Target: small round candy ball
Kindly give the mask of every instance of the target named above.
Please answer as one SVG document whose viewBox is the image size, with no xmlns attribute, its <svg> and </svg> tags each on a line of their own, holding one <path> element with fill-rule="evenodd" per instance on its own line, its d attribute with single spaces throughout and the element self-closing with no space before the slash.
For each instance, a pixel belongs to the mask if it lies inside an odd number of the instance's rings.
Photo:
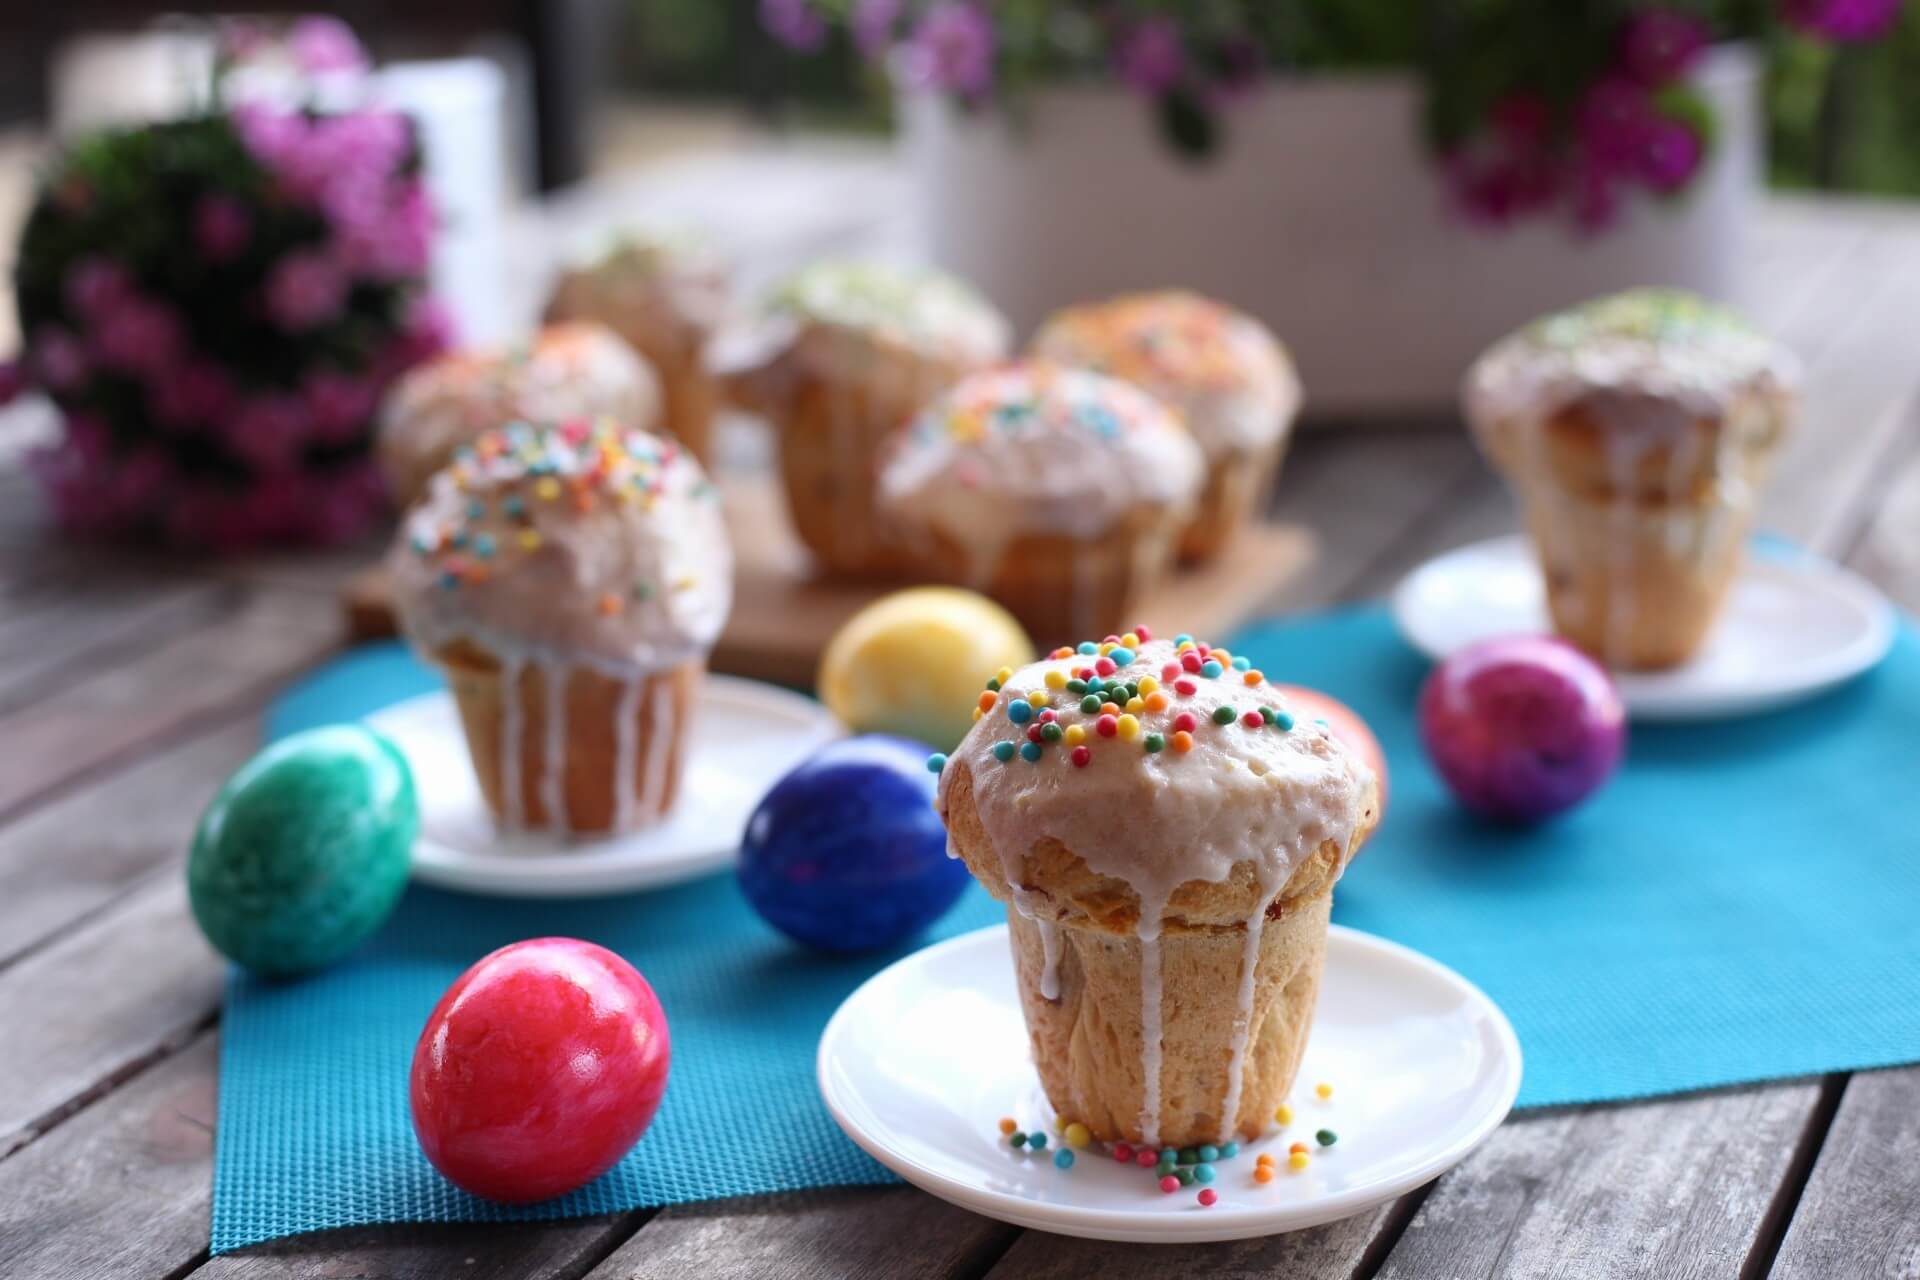
<svg viewBox="0 0 1920 1280">
<path fill-rule="evenodd" d="M 1322 692 L 1301 685 L 1277 684 L 1273 687 L 1282 695 L 1286 709 L 1298 720 L 1325 720 L 1333 736 L 1348 748 L 1358 753 L 1376 775 L 1381 813 L 1385 811 L 1389 790 L 1389 775 L 1385 754 L 1378 740 L 1363 718 L 1343 703 Z"/>
<path fill-rule="evenodd" d="M 889 736 L 869 735 L 833 742 L 778 782 L 750 817 L 741 851 L 739 882 L 749 902 L 769 923 L 805 945 L 831 951 L 856 951 L 890 946 L 917 934 L 950 909 L 971 879 L 963 863 L 946 856 L 946 832 L 932 802 L 937 779 L 928 770 L 926 744 Z"/>
<path fill-rule="evenodd" d="M 192 844 L 187 871 L 190 903 L 199 926 L 216 950 L 258 974 L 280 977 L 317 969 L 340 959 L 387 920 L 405 888 L 419 818 L 415 787 L 404 757 L 391 742 L 360 725 L 335 725 L 291 735 L 262 750 L 227 781 L 203 813 Z"/>
<path fill-rule="evenodd" d="M 1625 709 L 1611 680 L 1599 665 L 1569 644 L 1552 636 L 1495 637 L 1472 646 L 1442 661 L 1428 677 L 1419 698 L 1419 727 L 1424 748 L 1440 774 L 1466 808 L 1501 821 L 1535 822 L 1572 807 L 1596 790 L 1615 770 L 1625 749 Z"/>
<path fill-rule="evenodd" d="M 515 943 L 483 957 L 450 986 L 430 1015 L 416 1045 L 410 1075 L 410 1102 L 415 1133 L 429 1161 L 455 1184 L 480 1197 L 513 1204 L 538 1201 L 570 1192 L 604 1173 L 628 1152 L 650 1125 L 666 1088 L 671 1054 L 666 1017 L 650 985 L 626 960 L 604 948 L 578 939 L 548 937 Z"/>
<path fill-rule="evenodd" d="M 998 604 L 971 591 L 945 587 L 924 587 L 899 591 L 879 599 L 850 618 L 829 641 L 816 681 L 822 702 L 854 731 L 898 734 L 951 750 L 968 731 L 981 688 L 1002 667 L 1019 668 L 1035 659 L 1033 644 L 1015 619 Z"/>
</svg>

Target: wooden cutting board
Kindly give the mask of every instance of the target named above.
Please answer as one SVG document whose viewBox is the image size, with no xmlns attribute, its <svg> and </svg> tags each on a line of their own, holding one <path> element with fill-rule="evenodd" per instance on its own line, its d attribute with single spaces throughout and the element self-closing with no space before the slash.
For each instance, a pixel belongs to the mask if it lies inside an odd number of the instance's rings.
<svg viewBox="0 0 1920 1280">
<path fill-rule="evenodd" d="M 783 498 L 771 475 L 722 480 L 736 562 L 735 597 L 729 621 L 710 659 L 713 670 L 810 689 L 820 656 L 832 634 L 857 610 L 901 584 L 837 582 L 814 578 L 808 555 L 788 529 Z M 1281 524 L 1249 525 L 1226 552 L 1208 565 L 1179 571 L 1145 601 L 1139 620 L 1161 632 L 1220 636 L 1255 616 L 1312 560 L 1313 536 L 1301 527 Z M 357 641 L 395 635 L 389 584 L 384 569 L 377 564 L 348 578 L 341 591 L 349 631 Z"/>
</svg>

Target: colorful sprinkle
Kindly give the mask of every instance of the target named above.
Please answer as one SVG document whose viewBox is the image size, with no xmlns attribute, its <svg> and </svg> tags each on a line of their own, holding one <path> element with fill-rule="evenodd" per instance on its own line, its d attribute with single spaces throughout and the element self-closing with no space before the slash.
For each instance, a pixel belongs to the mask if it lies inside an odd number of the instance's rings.
<svg viewBox="0 0 1920 1280">
<path fill-rule="evenodd" d="M 1211 1207 L 1217 1202 L 1218 1198 L 1217 1192 L 1210 1188 L 1199 1191 L 1197 1198 L 1199 1204 L 1204 1207 Z"/>
<path fill-rule="evenodd" d="M 1142 1168 L 1152 1168 L 1158 1161 L 1158 1154 L 1150 1149 L 1142 1148 L 1136 1152 L 1135 1163 Z"/>
<path fill-rule="evenodd" d="M 1077 746 L 1084 742 L 1087 734 L 1085 726 L 1080 724 L 1074 724 L 1066 727 L 1064 731 L 1064 740 L 1068 746 Z"/>
<path fill-rule="evenodd" d="M 1304 1154 L 1310 1151 L 1308 1144 L 1297 1140 L 1288 1147 L 1289 1153 L 1295 1155 Z"/>
<path fill-rule="evenodd" d="M 1160 733 L 1151 733 L 1146 735 L 1144 742 L 1144 749 L 1151 754 L 1157 754 L 1165 748 L 1165 738 Z"/>
<path fill-rule="evenodd" d="M 1076 1157 L 1072 1150 L 1062 1149 L 1057 1151 L 1053 1158 L 1054 1167 L 1064 1170 L 1071 1169 L 1075 1163 Z"/>
<path fill-rule="evenodd" d="M 994 744 L 992 752 L 996 759 L 1002 763 L 1010 762 L 1016 753 L 1016 746 L 1011 742 L 1002 741 Z"/>
<path fill-rule="evenodd" d="M 1007 703 L 1007 718 L 1015 724 L 1026 724 L 1033 716 L 1033 709 L 1028 702 L 1014 698 Z"/>
<path fill-rule="evenodd" d="M 1179 1179 L 1171 1173 L 1159 1178 L 1159 1186 L 1163 1193 L 1172 1194 L 1178 1191 L 1181 1185 Z"/>
<path fill-rule="evenodd" d="M 1122 1163 L 1130 1163 L 1133 1158 L 1133 1148 L 1124 1141 L 1116 1145 L 1113 1150 L 1113 1155 L 1116 1161 Z"/>
<path fill-rule="evenodd" d="M 1224 673 L 1225 668 L 1219 661 L 1210 659 L 1201 665 L 1200 674 L 1209 678 L 1217 678 Z"/>
<path fill-rule="evenodd" d="M 1276 712 L 1273 722 L 1277 728 L 1283 731 L 1290 731 L 1295 725 L 1295 719 L 1287 712 Z"/>
<path fill-rule="evenodd" d="M 1304 1151 L 1290 1154 L 1288 1162 L 1290 1168 L 1296 1171 L 1307 1169 L 1311 1159 Z"/>
<path fill-rule="evenodd" d="M 1047 707 L 1050 702 L 1050 696 L 1043 690 L 1034 690 L 1027 695 L 1027 702 L 1035 710 Z"/>
<path fill-rule="evenodd" d="M 1283 1103 L 1277 1107 L 1274 1117 L 1277 1123 L 1284 1126 L 1291 1123 L 1293 1116 L 1292 1107 Z"/>
<path fill-rule="evenodd" d="M 1088 693 L 1080 702 L 1080 710 L 1086 714 L 1099 714 L 1102 704 L 1102 700 L 1096 693 Z"/>
<path fill-rule="evenodd" d="M 1328 1083 L 1323 1082 L 1316 1084 L 1315 1089 L 1316 1096 L 1323 1100 L 1329 1099 L 1333 1094 L 1333 1087 Z"/>
<path fill-rule="evenodd" d="M 1180 1182 L 1181 1186 L 1191 1186 L 1195 1180 L 1194 1168 L 1188 1166 L 1181 1166 L 1174 1171 L 1174 1175 Z"/>
<path fill-rule="evenodd" d="M 1173 682 L 1176 693 L 1182 696 L 1193 696 L 1197 691 L 1197 685 L 1193 680 L 1183 677 Z"/>
<path fill-rule="evenodd" d="M 1027 1135 L 1023 1132 L 1015 1130 L 1009 1137 L 1009 1145 L 1015 1149 L 1021 1149 L 1025 1147 L 1027 1140 Z"/>
<path fill-rule="evenodd" d="M 1037 762 L 1041 759 L 1043 752 L 1041 746 L 1035 742 L 1029 741 L 1022 744 L 1019 750 L 1021 757 L 1028 762 Z"/>
<path fill-rule="evenodd" d="M 1329 1147 L 1337 1143 L 1337 1136 L 1334 1131 L 1327 1129 L 1321 1129 L 1316 1132 L 1315 1137 L 1316 1142 L 1322 1147 Z"/>
<path fill-rule="evenodd" d="M 1193 1173 L 1194 1177 L 1198 1182 L 1207 1183 L 1213 1182 L 1217 1175 L 1213 1165 L 1209 1163 L 1200 1163 L 1194 1166 Z"/>
<path fill-rule="evenodd" d="M 1002 1135 L 1010 1135 L 1017 1130 L 1017 1123 L 1012 1117 L 1003 1117 L 999 1122 L 999 1129 Z"/>
<path fill-rule="evenodd" d="M 1249 710 L 1241 716 L 1243 726 L 1256 729 L 1264 727 L 1267 722 L 1259 710 Z"/>
<path fill-rule="evenodd" d="M 1184 754 L 1191 751 L 1194 741 L 1191 733 L 1183 730 L 1175 733 L 1172 738 L 1171 743 L 1173 749 L 1176 754 Z"/>
<path fill-rule="evenodd" d="M 983 710 L 991 710 L 997 703 L 998 699 L 995 691 L 985 691 L 980 696 L 976 704 Z"/>
<path fill-rule="evenodd" d="M 1133 741 L 1141 735 L 1141 724 L 1135 714 L 1120 714 L 1115 723 L 1119 738 L 1125 741 Z"/>
<path fill-rule="evenodd" d="M 1253 1175 L 1255 1182 L 1263 1184 L 1271 1182 L 1275 1175 L 1271 1163 L 1263 1163 L 1256 1166 Z"/>
<path fill-rule="evenodd" d="M 1058 723 L 1050 721 L 1041 726 L 1040 730 L 1042 739 L 1046 742 L 1059 742 L 1063 736 L 1063 730 Z"/>
<path fill-rule="evenodd" d="M 1064 1129 L 1063 1135 L 1067 1143 L 1074 1148 L 1086 1148 L 1092 1140 L 1091 1131 L 1083 1124 L 1077 1121 L 1067 1124 Z"/>
<path fill-rule="evenodd" d="M 1037 1131 L 1029 1135 L 1028 1142 L 1031 1148 L 1037 1151 L 1045 1149 L 1048 1143 L 1046 1133 Z"/>
<path fill-rule="evenodd" d="M 1077 647 L 1077 652 L 1082 655 L 1091 656 L 1098 654 L 1098 644 L 1092 641 L 1083 641 Z"/>
<path fill-rule="evenodd" d="M 1125 666 L 1132 663 L 1135 659 L 1135 652 L 1130 648 L 1123 646 L 1110 650 L 1107 655 L 1107 660 L 1119 666 Z"/>
<path fill-rule="evenodd" d="M 1197 652 L 1189 650 L 1182 654 L 1180 661 L 1183 670 L 1190 674 L 1199 674 L 1203 667 L 1203 661 Z"/>
<path fill-rule="evenodd" d="M 1220 1147 L 1219 1156 L 1223 1159 L 1232 1159 L 1240 1153 L 1240 1145 L 1235 1141 L 1229 1141 Z"/>
<path fill-rule="evenodd" d="M 1232 723 L 1236 717 L 1235 713 L 1231 707 L 1224 705 L 1215 709 L 1211 716 L 1215 723 L 1224 726 Z"/>
<path fill-rule="evenodd" d="M 1043 681 L 1049 689 L 1058 690 L 1064 688 L 1067 682 L 1067 677 L 1060 671 L 1056 669 L 1050 669 L 1043 675 Z"/>
<path fill-rule="evenodd" d="M 1130 634 L 1137 636 L 1137 643 L 1145 643 L 1152 640 L 1152 632 L 1146 624 L 1135 625 Z"/>
<path fill-rule="evenodd" d="M 1203 1145 L 1197 1149 L 1198 1159 L 1202 1162 L 1211 1163 L 1220 1158 L 1220 1151 L 1218 1147 L 1211 1145 Z"/>
<path fill-rule="evenodd" d="M 1243 656 L 1233 656 L 1231 664 L 1235 669 L 1244 671 L 1250 668 L 1250 660 Z"/>
<path fill-rule="evenodd" d="M 929 755 L 926 762 L 926 766 L 929 772 L 937 775 L 941 773 L 947 763 L 948 757 L 943 753 L 936 752 Z"/>
<path fill-rule="evenodd" d="M 1118 731 L 1118 720 L 1112 713 L 1106 712 L 1101 714 L 1095 722 L 1095 730 L 1100 736 L 1110 738 L 1116 736 Z"/>
</svg>

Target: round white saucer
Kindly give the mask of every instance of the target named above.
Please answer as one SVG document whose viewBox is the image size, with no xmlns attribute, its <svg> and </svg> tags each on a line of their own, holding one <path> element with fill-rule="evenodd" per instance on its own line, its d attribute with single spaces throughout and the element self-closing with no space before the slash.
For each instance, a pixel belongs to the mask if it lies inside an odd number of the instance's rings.
<svg viewBox="0 0 1920 1280">
<path fill-rule="evenodd" d="M 1894 636 L 1894 613 L 1884 597 L 1858 575 L 1811 554 L 1756 545 L 1730 592 L 1725 609 L 1702 649 L 1689 663 L 1665 672 L 1615 672 L 1614 680 L 1631 716 L 1643 720 L 1712 719 L 1769 710 L 1811 696 L 1871 668 L 1887 654 Z M 1392 606 L 1397 625 L 1414 646 L 1438 660 L 1478 640 L 1500 635 L 1550 630 L 1541 579 L 1530 545 L 1522 536 L 1510 536 L 1468 545 L 1443 554 L 1412 571 L 1393 593 Z"/>
<path fill-rule="evenodd" d="M 477 893 L 521 897 L 569 897 L 606 894 L 677 883 L 732 864 L 749 816 L 764 794 L 789 770 L 844 730 L 822 706 L 798 694 L 754 681 L 709 674 L 703 682 L 686 773 L 676 805 L 664 823 L 637 833 L 600 840 L 569 839 L 549 832 L 500 832 L 489 814 L 475 778 L 455 704 L 443 690 L 387 707 L 367 718 L 367 723 L 393 740 L 409 760 L 419 795 L 422 828 L 413 853 L 413 874 L 424 883 Z"/>
<path fill-rule="evenodd" d="M 1293 1121 L 1215 1165 L 1217 1204 L 1200 1206 L 1196 1186 L 1163 1194 L 1148 1170 L 1118 1163 L 1098 1146 L 1079 1151 L 1072 1169 L 1056 1169 L 1051 1158 L 1060 1140 L 1031 1062 L 1004 925 L 922 949 L 881 972 L 848 997 L 822 1034 L 817 1063 L 819 1086 L 832 1116 L 858 1145 L 907 1180 L 962 1207 L 1017 1225 L 1096 1239 L 1165 1243 L 1236 1239 L 1300 1229 L 1352 1215 L 1423 1184 L 1459 1162 L 1501 1122 L 1514 1102 L 1521 1075 L 1520 1047 L 1504 1015 L 1484 994 L 1444 966 L 1394 943 L 1333 926 L 1315 1021 L 1292 1102 Z M 1040 1156 L 1013 1150 L 996 1126 L 1004 1115 L 1027 1129 L 1048 1125 L 1051 1146 Z M 1279 1174 L 1264 1186 L 1254 1180 L 1255 1159 L 1263 1150 L 1275 1154 Z M 1288 1169 L 1288 1146 L 1297 1140 L 1313 1147 L 1308 1168 Z M 1322 1149 L 1313 1136 L 1324 1127 L 1338 1135 L 1335 1145 Z M 1318 1081 L 1335 1086 L 1324 1102 L 1314 1094 Z"/>
</svg>

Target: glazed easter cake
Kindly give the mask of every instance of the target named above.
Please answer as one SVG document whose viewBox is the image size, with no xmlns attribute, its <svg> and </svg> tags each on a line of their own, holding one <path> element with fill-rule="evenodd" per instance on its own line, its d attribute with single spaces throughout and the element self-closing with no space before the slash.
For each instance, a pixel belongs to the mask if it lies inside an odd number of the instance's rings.
<svg viewBox="0 0 1920 1280">
<path fill-rule="evenodd" d="M 1200 561 L 1220 554 L 1236 530 L 1265 503 L 1302 398 L 1300 383 L 1287 354 L 1269 330 L 1249 315 L 1190 292 L 1170 290 L 1130 295 L 1069 308 L 1048 319 L 1029 347 L 1034 356 L 1095 370 L 1137 385 L 1175 410 L 1204 452 L 1207 481 L 1192 518 L 1181 534 L 1181 556 Z"/>
<path fill-rule="evenodd" d="M 1685 293 L 1646 289 L 1615 295 L 1536 322 L 1496 344 L 1471 369 L 1464 388 L 1464 410 L 1483 450 L 1519 494 L 1544 573 L 1548 603 L 1556 630 L 1612 667 L 1657 669 L 1684 661 L 1702 644 L 1731 584 L 1771 460 L 1796 416 L 1799 365 L 1791 353 L 1727 309 Z"/>
<path fill-rule="evenodd" d="M 1005 357 L 1011 339 L 1007 323 L 994 308 L 961 281 L 936 271 L 862 262 L 824 261 L 800 270 L 773 293 L 757 330 L 755 355 L 732 371 L 729 384 L 745 406 L 765 415 L 776 428 L 789 515 L 801 540 L 825 569 L 843 575 L 887 575 L 906 568 L 897 536 L 875 503 L 875 478 L 884 442 L 930 400 L 969 372 Z"/>
<path fill-rule="evenodd" d="M 1016 972 L 1035 1062 L 1051 1105 L 1100 1140 L 1178 1148 L 1264 1133 L 1298 1071 L 1318 991 L 1333 884 L 1377 822 L 1378 792 L 1372 772 L 1319 722 L 1296 719 L 1277 690 L 1242 659 L 1184 636 L 1161 642 L 1136 631 L 1067 649 L 989 682 L 972 729 L 950 756 L 933 758 L 950 849 L 1008 909 Z"/>
<path fill-rule="evenodd" d="M 732 268 L 709 238 L 693 232 L 632 229 L 617 236 L 601 253 L 561 273 L 547 308 L 548 322 L 589 321 L 607 325 L 643 356 L 660 378 L 664 428 L 705 463 L 711 463 L 711 438 L 719 391 L 707 359 L 708 344 L 726 318 L 731 296 Z"/>
<path fill-rule="evenodd" d="M 644 429 L 651 428 L 660 410 L 661 391 L 653 371 L 613 332 L 597 324 L 571 323 L 548 326 L 527 342 L 498 348 L 472 348 L 447 355 L 414 369 L 392 390 L 382 407 L 376 443 L 376 456 L 392 497 L 403 507 L 423 494 L 431 477 L 450 462 L 456 450 L 486 431 L 519 420 L 552 422 L 605 416 Z"/>
<path fill-rule="evenodd" d="M 587 834 L 626 830 L 658 821 L 673 803 L 685 759 L 687 734 L 707 656 L 731 603 L 731 555 L 717 493 L 689 454 L 673 442 L 602 419 L 549 426 L 519 423 L 482 435 L 433 480 L 428 495 L 406 518 L 389 560 L 402 628 L 417 650 L 444 669 L 459 707 L 473 763 L 489 806 L 502 826 Z"/>
<path fill-rule="evenodd" d="M 1178 536 L 1195 506 L 1203 478 L 1202 454 L 1165 405 L 1129 384 L 1090 371 L 1038 361 L 1010 364 L 971 375 L 933 403 L 894 443 L 880 476 L 881 501 L 928 573 L 990 595 L 1009 609 L 1043 642 L 1115 629 L 1166 572 Z"/>
</svg>

